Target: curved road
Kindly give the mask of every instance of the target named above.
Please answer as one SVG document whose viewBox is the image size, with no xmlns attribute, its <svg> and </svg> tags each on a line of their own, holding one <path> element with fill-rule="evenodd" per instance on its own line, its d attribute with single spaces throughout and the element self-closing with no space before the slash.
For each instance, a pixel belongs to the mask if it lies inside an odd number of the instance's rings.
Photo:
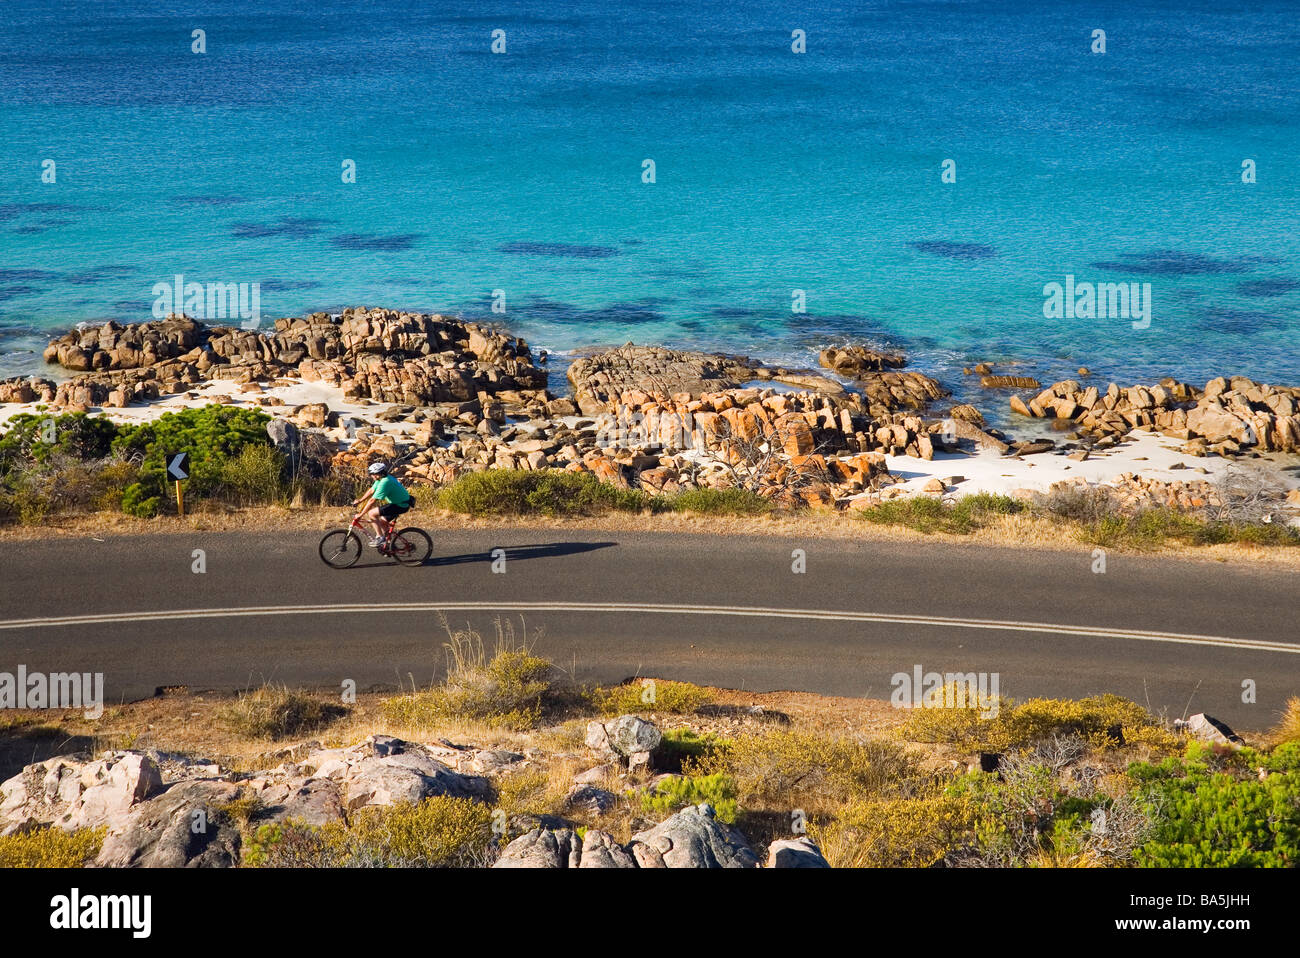
<svg viewBox="0 0 1300 958">
<path fill-rule="evenodd" d="M 353 570 L 331 571 L 316 556 L 317 533 L 220 533 L 6 543 L 0 549 L 0 670 L 104 672 L 106 700 L 127 701 L 151 695 L 161 686 L 232 689 L 273 681 L 331 688 L 350 678 L 362 689 L 428 683 L 443 666 L 441 611 L 455 627 L 470 622 L 490 638 L 494 619 L 504 614 L 544 631 L 536 650 L 587 681 L 615 681 L 638 673 L 753 690 L 797 689 L 835 695 L 889 698 L 895 672 L 997 672 L 1002 694 L 1016 698 L 1117 693 L 1177 716 L 1203 710 L 1251 730 L 1271 726 L 1289 695 L 1300 695 L 1300 607 L 1292 571 L 1109 554 L 1105 573 L 1094 573 L 1091 548 L 1065 553 L 955 545 L 520 529 L 435 533 L 435 556 L 422 568 L 401 568 L 368 553 Z M 792 572 L 794 549 L 806 551 L 806 573 Z M 1254 680 L 1257 702 L 1243 702 L 1243 681 Z M 504 572 L 494 572 L 493 548 L 505 549 Z M 195 549 L 203 549 L 206 573 L 193 572 Z"/>
</svg>

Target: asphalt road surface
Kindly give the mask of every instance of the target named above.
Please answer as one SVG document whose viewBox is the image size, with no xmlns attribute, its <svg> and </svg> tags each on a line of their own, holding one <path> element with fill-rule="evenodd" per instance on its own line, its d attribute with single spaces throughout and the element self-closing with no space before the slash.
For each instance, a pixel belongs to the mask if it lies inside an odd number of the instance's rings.
<svg viewBox="0 0 1300 958">
<path fill-rule="evenodd" d="M 897 672 L 996 672 L 1001 695 L 1017 698 L 1117 693 L 1176 716 L 1203 710 L 1249 730 L 1271 727 L 1289 695 L 1300 695 L 1300 609 L 1294 572 L 1208 562 L 1108 555 L 1105 573 L 1096 573 L 1090 546 L 1068 553 L 952 545 L 520 529 L 434 533 L 434 555 L 423 567 L 399 567 L 369 551 L 352 570 L 331 570 L 317 557 L 318 532 L 220 533 L 6 543 L 0 547 L 0 670 L 103 672 L 107 702 L 139 700 L 163 686 L 238 690 L 270 681 L 336 689 L 349 678 L 361 689 L 428 684 L 445 667 L 443 614 L 454 628 L 470 623 L 490 638 L 499 617 L 543 631 L 535 649 L 584 680 L 607 682 L 642 674 L 756 691 L 791 689 L 846 696 L 890 697 Z M 795 549 L 806 551 L 806 573 L 793 572 Z M 194 550 L 203 550 L 206 572 L 194 572 Z M 1243 701 L 1247 679 L 1255 684 L 1255 703 Z M 504 548 L 504 567 L 491 553 Z"/>
</svg>

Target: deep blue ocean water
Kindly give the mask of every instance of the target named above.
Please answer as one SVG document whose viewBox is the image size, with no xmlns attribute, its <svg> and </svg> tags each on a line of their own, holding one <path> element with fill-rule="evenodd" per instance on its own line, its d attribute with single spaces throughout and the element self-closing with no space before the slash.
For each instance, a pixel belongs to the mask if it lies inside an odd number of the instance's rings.
<svg viewBox="0 0 1300 958">
<path fill-rule="evenodd" d="M 960 367 L 981 360 L 1019 360 L 1046 382 L 1084 365 L 1123 382 L 1172 375 L 1197 382 L 1224 372 L 1300 384 L 1300 2 L 986 2 L 927 0 L 822 4 L 663 0 L 651 4 L 494 0 L 473 3 L 270 0 L 243 3 L 8 0 L 0 6 L 0 376 L 36 370 L 46 334 L 80 321 L 149 319 L 154 285 L 179 273 L 194 282 L 260 282 L 264 318 L 368 303 L 502 319 L 536 346 L 558 350 L 635 341 L 720 349 L 808 366 L 822 345 L 862 340 L 906 349 L 917 365 L 960 387 Z M 1136 331 L 1127 319 L 1044 320 L 1043 286 L 1066 278 L 1152 283 L 1151 326 Z M 206 54 L 191 53 L 192 30 L 206 30 Z M 1106 30 L 1106 54 L 1091 53 L 1092 30 Z M 807 53 L 791 52 L 792 30 L 806 30 Z M 940 182 L 943 160 L 956 161 L 957 183 Z M 56 183 L 41 183 L 42 160 L 56 161 Z M 1256 161 L 1257 183 L 1242 183 L 1242 160 Z M 807 312 L 791 312 L 792 290 L 806 291 Z M 505 30 L 506 54 L 490 52 L 495 29 Z M 505 316 L 489 311 L 496 289 L 505 291 Z M 655 161 L 656 183 L 642 183 L 643 159 Z M 341 182 L 346 159 L 356 161 L 356 184 Z"/>
</svg>

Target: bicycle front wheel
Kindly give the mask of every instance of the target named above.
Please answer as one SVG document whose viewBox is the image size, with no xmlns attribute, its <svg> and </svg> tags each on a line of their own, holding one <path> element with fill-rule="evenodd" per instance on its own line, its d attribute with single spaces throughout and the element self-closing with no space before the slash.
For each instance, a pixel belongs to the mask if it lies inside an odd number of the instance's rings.
<svg viewBox="0 0 1300 958">
<path fill-rule="evenodd" d="M 399 531 L 392 536 L 389 543 L 389 554 L 403 565 L 420 565 L 428 559 L 432 550 L 431 538 L 424 530 L 414 527 L 409 527 Z"/>
<path fill-rule="evenodd" d="M 320 557 L 328 566 L 338 569 L 348 568 L 357 562 L 363 550 L 362 542 L 353 530 L 340 530 L 329 531 L 320 541 L 319 550 Z"/>
</svg>

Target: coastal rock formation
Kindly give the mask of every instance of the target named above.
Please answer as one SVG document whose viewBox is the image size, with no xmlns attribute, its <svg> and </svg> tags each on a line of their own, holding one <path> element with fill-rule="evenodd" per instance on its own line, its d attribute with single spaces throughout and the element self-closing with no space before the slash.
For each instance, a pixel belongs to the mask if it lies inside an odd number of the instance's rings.
<svg viewBox="0 0 1300 958">
<path fill-rule="evenodd" d="M 949 394 L 936 380 L 917 372 L 897 372 L 906 362 L 904 356 L 877 352 L 861 345 L 824 349 L 818 358 L 821 365 L 845 376 L 855 379 L 865 398 L 864 407 L 873 418 L 883 419 L 900 410 L 926 410 L 932 402 Z"/>
<path fill-rule="evenodd" d="M 535 366 L 526 343 L 483 326 L 448 317 L 379 309 L 349 308 L 336 318 L 321 312 L 302 319 L 277 319 L 271 332 L 199 324 L 184 316 L 124 326 L 111 322 L 70 332 L 45 348 L 44 359 L 85 375 L 57 384 L 45 379 L 0 382 L 0 402 L 41 400 L 57 407 L 121 406 L 187 390 L 206 380 L 221 379 L 244 383 L 293 375 L 342 387 L 349 396 L 385 402 L 426 403 L 469 400 L 481 394 L 517 392 L 521 401 L 546 400 L 544 371 Z"/>
<path fill-rule="evenodd" d="M 443 795 L 454 797 L 486 799 L 490 792 L 489 782 L 478 776 L 463 775 L 437 759 L 428 748 L 384 735 L 372 735 L 363 744 L 344 749 L 318 751 L 308 755 L 301 765 L 311 770 L 310 779 L 327 779 L 337 783 L 343 807 L 350 814 L 365 807 L 417 801 Z"/>
<path fill-rule="evenodd" d="M 90 760 L 69 755 L 26 766 L 21 772 L 0 785 L 0 835 L 7 835 L 26 828 L 49 825 L 69 830 L 122 823 L 126 814 L 133 806 L 162 792 L 165 786 L 157 764 L 148 755 L 132 752 L 109 752 Z"/>
<path fill-rule="evenodd" d="M 609 723 L 589 722 L 584 743 L 601 759 L 619 759 L 626 763 L 630 770 L 652 767 L 653 759 L 661 743 L 662 735 L 659 729 L 652 723 L 634 715 L 623 715 Z"/>
<path fill-rule="evenodd" d="M 1021 415 L 1074 421 L 1082 432 L 1097 438 L 1120 437 L 1137 428 L 1150 429 L 1187 442 L 1186 452 L 1231 455 L 1250 447 L 1261 451 L 1300 452 L 1300 388 L 1260 384 L 1244 377 L 1219 378 L 1209 381 L 1203 391 L 1168 378 L 1153 386 L 1120 387 L 1111 382 L 1104 391 L 1069 380 L 1056 383 L 1026 402 L 1020 395 L 1011 397 L 1010 409 Z"/>
<path fill-rule="evenodd" d="M 110 828 L 96 861 L 97 867 L 234 867 L 239 861 L 241 840 L 238 828 L 216 810 L 238 798 L 240 788 L 232 783 L 216 781 L 190 781 L 176 784 L 158 797 L 134 806 L 119 826 Z"/>
<path fill-rule="evenodd" d="M 810 371 L 771 367 L 746 357 L 685 351 L 629 344 L 622 347 L 579 358 L 570 365 L 567 374 L 579 412 L 589 415 L 615 411 L 620 405 L 653 399 L 664 401 L 680 395 L 694 400 L 704 394 L 736 389 L 758 380 L 780 382 L 817 392 L 835 395 L 844 391 L 839 383 Z"/>
</svg>

